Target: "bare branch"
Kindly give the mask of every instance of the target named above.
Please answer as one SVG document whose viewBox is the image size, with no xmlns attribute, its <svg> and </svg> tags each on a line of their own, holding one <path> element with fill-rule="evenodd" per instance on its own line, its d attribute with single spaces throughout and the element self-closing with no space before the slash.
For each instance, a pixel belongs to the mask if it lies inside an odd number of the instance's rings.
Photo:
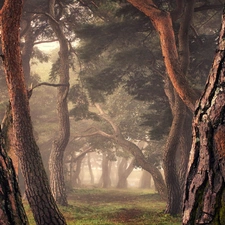
<svg viewBox="0 0 225 225">
<path fill-rule="evenodd" d="M 68 82 L 67 84 L 54 84 L 46 82 L 41 82 L 43 83 L 40 83 L 31 88 L 31 90 L 32 90 L 38 87 L 43 85 L 48 86 L 56 87 L 65 86 L 69 86 Z"/>
<path fill-rule="evenodd" d="M 96 130 L 96 131 L 91 133 L 78 135 L 74 136 L 74 138 L 78 138 L 81 137 L 79 138 L 84 137 L 90 137 L 99 135 L 107 138 L 112 139 L 116 136 L 108 134 L 107 133 L 101 130 Z"/>
<path fill-rule="evenodd" d="M 58 41 L 58 39 L 54 39 L 52 40 L 48 40 L 35 42 L 34 45 L 36 45 L 46 43 L 50 43 Z"/>
<path fill-rule="evenodd" d="M 94 104 L 96 108 L 97 108 L 99 112 L 101 117 L 107 121 L 111 126 L 113 129 L 115 133 L 115 135 L 121 135 L 121 133 L 119 127 L 115 125 L 115 124 L 108 115 L 104 113 L 104 112 L 98 103 L 96 103 Z"/>
<path fill-rule="evenodd" d="M 75 162 L 85 155 L 87 153 L 91 151 L 92 149 L 92 148 L 90 145 L 87 149 L 80 153 L 77 157 L 72 160 L 66 160 L 65 163 L 68 163 L 72 161 L 73 162 Z"/>
</svg>

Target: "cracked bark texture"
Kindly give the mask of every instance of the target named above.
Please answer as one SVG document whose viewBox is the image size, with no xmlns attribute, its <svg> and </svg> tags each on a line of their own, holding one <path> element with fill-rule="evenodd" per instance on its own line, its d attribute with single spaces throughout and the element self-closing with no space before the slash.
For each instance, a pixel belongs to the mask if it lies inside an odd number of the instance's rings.
<svg viewBox="0 0 225 225">
<path fill-rule="evenodd" d="M 189 163 L 189 168 L 186 183 L 183 214 L 183 225 L 202 224 L 217 225 L 221 225 L 225 224 L 225 181 L 224 183 L 225 177 L 225 11 L 223 11 L 222 24 L 218 46 L 214 60 L 206 85 L 205 90 L 198 103 L 193 121 L 193 140 Z"/>
<path fill-rule="evenodd" d="M 55 0 L 49 0 L 49 13 L 50 15 L 49 22 L 55 34 L 58 39 L 60 47 L 59 55 L 60 61 L 60 68 L 59 83 L 68 84 L 67 86 L 62 86 L 58 87 L 57 104 L 57 108 L 59 123 L 59 129 L 57 138 L 55 139 L 53 143 L 49 161 L 50 179 L 50 183 L 53 195 L 57 203 L 64 206 L 68 205 L 66 191 L 63 168 L 63 163 L 64 153 L 67 145 L 69 141 L 70 133 L 70 125 L 68 108 L 67 97 L 69 89 L 69 61 L 68 56 L 69 58 L 68 44 L 67 40 L 63 32 L 60 22 L 61 21 L 57 22 L 55 18 L 55 4 L 56 4 Z"/>
<path fill-rule="evenodd" d="M 2 9 L 1 22 L 2 28 L 1 32 L 2 50 L 4 57 L 3 62 L 6 76 L 6 80 L 8 88 L 11 107 L 12 107 L 12 112 L 14 141 L 14 145 L 21 164 L 21 169 L 25 180 L 26 188 L 25 192 L 36 222 L 38 225 L 62 225 L 66 224 L 65 219 L 59 211 L 51 192 L 47 177 L 42 161 L 40 152 L 34 138 L 32 124 L 30 115 L 29 104 L 22 66 L 19 35 L 21 14 L 23 4 L 23 0 L 6 0 Z"/>
</svg>

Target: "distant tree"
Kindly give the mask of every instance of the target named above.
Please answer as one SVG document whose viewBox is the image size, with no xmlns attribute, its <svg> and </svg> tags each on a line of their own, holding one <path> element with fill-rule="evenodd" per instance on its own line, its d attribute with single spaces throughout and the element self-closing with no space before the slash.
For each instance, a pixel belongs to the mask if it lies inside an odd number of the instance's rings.
<svg viewBox="0 0 225 225">
<path fill-rule="evenodd" d="M 111 133 L 107 133 L 95 127 L 90 128 L 86 133 L 80 135 L 80 136 L 85 137 L 102 136 L 109 139 L 113 141 L 121 147 L 126 151 L 130 153 L 135 159 L 135 165 L 140 166 L 151 174 L 155 183 L 156 189 L 163 199 L 165 199 L 167 194 L 166 189 L 166 187 L 161 173 L 157 167 L 154 163 L 155 162 L 148 161 L 143 153 L 139 147 L 130 141 L 125 139 L 125 138 L 122 133 L 119 126 L 116 125 L 113 121 L 111 117 L 104 113 L 99 104 L 95 104 L 96 107 L 99 111 L 99 117 L 103 119 L 109 123 L 112 129 Z"/>
<path fill-rule="evenodd" d="M 1 32 L 2 42 L 3 62 L 6 75 L 6 78 L 12 110 L 14 141 L 16 152 L 20 160 L 22 172 L 25 179 L 26 186 L 26 190 L 25 192 L 37 224 L 66 224 L 65 219 L 59 211 L 51 192 L 46 173 L 44 169 L 39 149 L 34 138 L 32 125 L 30 115 L 28 98 L 25 86 L 24 75 L 22 69 L 19 34 L 20 22 L 23 1 L 6 0 L 3 7 L 1 17 L 1 24 L 2 28 Z"/>
<path fill-rule="evenodd" d="M 132 161 L 128 164 L 127 160 L 126 158 L 122 158 L 122 159 L 119 164 L 118 167 L 118 182 L 116 187 L 119 188 L 127 188 L 128 186 L 128 184 L 127 179 L 129 175 L 130 175 L 133 170 L 135 166 L 135 159 L 131 160 Z"/>
</svg>

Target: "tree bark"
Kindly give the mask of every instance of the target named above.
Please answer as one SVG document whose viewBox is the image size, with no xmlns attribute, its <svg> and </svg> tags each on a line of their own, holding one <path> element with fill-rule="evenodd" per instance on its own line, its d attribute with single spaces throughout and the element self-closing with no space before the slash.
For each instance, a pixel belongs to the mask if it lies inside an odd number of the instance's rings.
<svg viewBox="0 0 225 225">
<path fill-rule="evenodd" d="M 16 175 L 11 159 L 8 157 L 7 152 L 4 147 L 5 147 L 5 138 L 4 140 L 2 136 L 0 138 L 0 224 L 3 225 L 24 225 L 29 224 L 28 221 L 22 202 L 20 191 L 19 189 Z M 1 133 L 2 134 L 0 135 L 6 136 L 5 135 Z"/>
<path fill-rule="evenodd" d="M 53 30 L 59 41 L 60 47 L 59 55 L 60 59 L 60 83 L 64 84 L 68 84 L 68 86 L 62 86 L 58 87 L 57 107 L 59 122 L 59 131 L 58 136 L 53 143 L 49 161 L 50 179 L 50 183 L 53 195 L 57 203 L 61 205 L 68 205 L 64 178 L 63 169 L 63 159 L 65 150 L 67 145 L 69 141 L 70 133 L 70 125 L 68 107 L 67 101 L 67 97 L 69 89 L 69 58 L 68 43 L 66 38 L 60 25 L 60 22 L 55 21 L 55 0 L 49 0 L 49 9 L 50 17 L 49 21 Z"/>
<path fill-rule="evenodd" d="M 159 34 L 162 52 L 164 59 L 164 61 L 168 75 L 176 91 L 185 104 L 193 111 L 195 107 L 195 103 L 198 98 L 198 95 L 188 83 L 185 77 L 185 75 L 180 64 L 176 43 L 175 35 L 174 34 L 172 21 L 170 13 L 160 9 L 156 6 L 152 0 L 126 0 L 150 18 L 155 28 Z"/>
<path fill-rule="evenodd" d="M 22 172 L 26 183 L 26 195 L 33 213 L 36 223 L 42 225 L 53 224 L 57 225 L 66 224 L 65 219 L 59 211 L 51 192 L 46 173 L 44 168 L 39 150 L 34 138 L 32 124 L 30 115 L 28 98 L 23 75 L 20 48 L 19 32 L 21 13 L 23 4 L 21 0 L 13 1 L 15 0 L 6 0 L 2 9 L 1 21 L 2 29 L 1 35 L 2 39 L 3 62 L 6 75 L 6 79 L 9 92 L 13 121 L 14 143 L 16 151 L 21 163 Z"/>
<path fill-rule="evenodd" d="M 204 92 L 201 97 L 196 109 L 193 121 L 193 140 L 189 163 L 189 168 L 186 183 L 184 199 L 183 220 L 184 225 L 200 224 L 219 225 L 225 224 L 224 204 L 225 198 L 225 185 L 224 181 L 225 177 L 225 122 L 224 118 L 225 108 L 225 58 L 225 11 L 223 11 L 222 26 L 219 39 L 218 46 L 214 60 L 206 85 Z"/>
</svg>

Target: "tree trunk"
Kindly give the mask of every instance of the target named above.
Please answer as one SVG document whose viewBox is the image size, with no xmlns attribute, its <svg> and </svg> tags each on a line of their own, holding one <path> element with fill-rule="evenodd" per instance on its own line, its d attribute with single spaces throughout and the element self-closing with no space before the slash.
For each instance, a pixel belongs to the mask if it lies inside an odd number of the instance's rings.
<svg viewBox="0 0 225 225">
<path fill-rule="evenodd" d="M 68 107 L 67 101 L 67 97 L 69 89 L 69 59 L 68 44 L 62 29 L 59 24 L 55 19 L 55 0 L 49 0 L 49 9 L 51 17 L 50 17 L 49 21 L 53 30 L 55 33 L 59 41 L 60 47 L 59 55 L 60 59 L 60 84 L 68 84 L 68 86 L 60 86 L 58 89 L 57 107 L 59 122 L 59 133 L 57 139 L 55 139 L 53 143 L 49 161 L 50 179 L 50 183 L 53 195 L 57 203 L 65 206 L 68 204 L 67 199 L 66 190 L 63 171 L 63 160 L 65 149 L 68 143 L 70 135 L 70 125 Z"/>
<path fill-rule="evenodd" d="M 73 176 L 72 174 L 72 185 L 76 187 L 80 187 L 81 185 L 80 175 L 82 162 L 85 156 L 85 154 L 83 154 L 83 155 L 78 158 L 77 158 L 75 162 L 76 162 L 76 169 L 73 171 L 72 172 Z"/>
<path fill-rule="evenodd" d="M 176 161 L 175 159 L 179 144 L 180 133 L 182 132 L 185 115 L 185 106 L 179 97 L 177 93 L 175 93 L 175 101 L 173 110 L 177 112 L 173 115 L 173 119 L 164 153 L 163 164 L 168 196 L 166 212 L 172 214 L 170 215 L 175 215 L 181 212 L 182 203 L 182 199 L 181 190 L 178 173 Z"/>
<path fill-rule="evenodd" d="M 106 153 L 103 153 L 102 158 L 102 187 L 105 188 L 109 188 L 111 186 L 110 171 L 109 165 L 109 161 L 107 157 Z"/>
<path fill-rule="evenodd" d="M 135 158 L 137 166 L 141 166 L 142 168 L 146 170 L 152 175 L 156 188 L 156 189 L 162 198 L 162 199 L 166 199 L 167 193 L 166 187 L 163 179 L 162 175 L 157 167 L 152 163 L 146 160 L 146 159 L 139 147 L 133 143 L 125 139 L 122 134 L 119 127 L 116 125 L 108 115 L 104 113 L 99 104 L 95 103 L 96 108 L 98 109 L 100 113 L 99 115 L 103 118 L 110 124 L 113 129 L 114 133 L 113 135 L 109 134 L 106 133 L 100 130 L 98 130 L 92 133 L 87 134 L 81 136 L 88 136 L 101 135 L 107 138 L 109 138 L 113 140 L 125 150 L 131 154 Z"/>
<path fill-rule="evenodd" d="M 31 78 L 30 69 L 30 60 L 32 55 L 34 42 L 36 37 L 32 28 L 30 24 L 29 27 L 24 37 L 25 41 L 24 40 L 24 45 L 22 51 L 22 62 L 24 74 L 26 86 L 27 85 L 30 83 L 30 76 Z M 27 21 L 27 23 L 31 23 L 32 18 L 31 13 L 28 19 L 31 21 Z"/>
<path fill-rule="evenodd" d="M 0 141 L 0 195 L 0 224 L 3 225 L 24 225 L 29 224 L 23 206 L 20 192 L 17 181 L 16 175 L 11 159 L 7 156 L 7 152 L 5 151 L 4 146 L 5 141 L 1 136 Z"/>
<path fill-rule="evenodd" d="M 225 11 L 223 11 L 222 26 L 219 39 L 218 46 L 214 60 L 203 95 L 201 97 L 196 109 L 193 121 L 193 140 L 189 163 L 189 168 L 186 183 L 184 201 L 183 220 L 183 224 L 186 225 L 198 224 L 221 225 L 225 224 L 224 204 L 225 200 L 225 147 L 225 122 L 224 118 L 225 108 L 225 87 L 224 89 L 225 74 Z"/>
<path fill-rule="evenodd" d="M 173 116 L 173 120 L 167 140 L 167 142 L 164 153 L 164 169 L 166 184 L 167 186 L 168 196 L 166 212 L 172 215 L 175 215 L 181 212 L 182 207 L 183 185 L 182 186 L 179 174 L 179 165 L 181 161 L 176 160 L 179 153 L 182 157 L 182 162 L 185 163 L 181 165 L 183 168 L 183 173 L 187 174 L 186 173 L 187 166 L 187 162 L 184 157 L 187 156 L 187 149 L 182 145 L 182 141 L 184 132 L 184 125 L 186 118 L 187 111 L 184 103 L 176 92 L 173 87 L 168 87 L 167 93 L 168 99 L 172 94 L 173 98 L 169 100 Z M 179 47 L 179 58 L 181 69 L 185 76 L 187 72 L 189 67 L 189 56 L 190 58 L 189 49 L 189 29 L 193 12 L 195 0 L 191 0 L 184 4 L 184 11 L 181 19 L 179 33 L 178 37 Z"/>
<path fill-rule="evenodd" d="M 176 45 L 176 41 L 173 29 L 172 19 L 170 13 L 165 11 L 166 10 L 161 10 L 156 6 L 152 0 L 126 0 L 129 2 L 135 7 L 145 14 L 145 15 L 149 17 L 153 24 L 159 35 L 161 46 L 164 61 L 168 75 L 176 91 L 185 104 L 194 112 L 195 103 L 198 98 L 198 93 L 196 93 L 186 80 L 185 75 L 180 64 L 178 53 Z"/>
<path fill-rule="evenodd" d="M 156 188 L 156 189 L 160 195 L 163 199 L 166 199 L 167 193 L 166 187 L 163 179 L 162 175 L 159 170 L 154 164 L 147 161 L 144 156 L 140 149 L 133 143 L 127 140 L 122 137 L 118 137 L 117 135 L 117 143 L 122 147 L 133 155 L 136 161 L 136 163 L 139 167 L 140 166 L 151 174 L 153 178 Z"/>
<path fill-rule="evenodd" d="M 125 165 L 119 165 L 118 172 L 118 179 L 117 188 L 127 188 L 128 186 L 127 179 L 128 177 L 131 173 L 133 171 L 135 159 L 132 160 L 128 166 L 127 165 L 127 159 L 123 158 L 120 164 L 124 164 Z M 125 164 L 124 163 L 125 160 Z"/>
<path fill-rule="evenodd" d="M 87 160 L 89 172 L 91 180 L 91 184 L 94 184 L 94 175 L 92 169 L 91 160 L 90 162 L 91 157 L 90 159 L 90 153 L 88 153 L 88 160 Z"/>
<path fill-rule="evenodd" d="M 140 181 L 140 188 L 143 189 L 150 189 L 151 187 L 151 177 L 152 177 L 150 173 L 145 170 L 144 171 L 143 169 L 142 174 Z"/>
<path fill-rule="evenodd" d="M 25 179 L 26 187 L 26 195 L 33 213 L 36 223 L 42 225 L 53 224 L 57 225 L 66 224 L 65 219 L 59 211 L 52 195 L 45 170 L 41 158 L 40 152 L 34 138 L 32 124 L 30 116 L 28 97 L 25 85 L 21 59 L 19 34 L 20 18 L 23 4 L 21 0 L 13 1 L 15 0 L 6 0 L 2 10 L 1 20 L 2 30 L 1 34 L 2 38 L 2 48 L 4 61 L 3 61 L 9 93 L 12 110 L 14 139 L 14 144 L 21 163 L 22 172 Z"/>
</svg>

